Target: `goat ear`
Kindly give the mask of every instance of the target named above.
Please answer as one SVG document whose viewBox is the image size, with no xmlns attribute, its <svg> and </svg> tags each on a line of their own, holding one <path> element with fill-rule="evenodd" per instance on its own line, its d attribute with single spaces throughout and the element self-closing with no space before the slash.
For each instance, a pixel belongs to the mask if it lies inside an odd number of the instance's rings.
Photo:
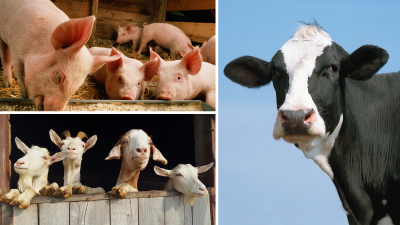
<svg viewBox="0 0 400 225">
<path fill-rule="evenodd" d="M 60 161 L 64 159 L 66 155 L 64 152 L 59 152 L 57 153 L 52 156 L 51 155 L 50 165 L 56 162 Z"/>
<path fill-rule="evenodd" d="M 157 175 L 166 177 L 170 177 L 171 174 L 171 170 L 164 169 L 157 166 L 154 166 L 154 170 Z"/>
<path fill-rule="evenodd" d="M 214 164 L 214 162 L 213 162 L 209 164 L 204 166 L 197 167 L 198 171 L 198 173 L 202 173 L 208 171 Z"/>
<path fill-rule="evenodd" d="M 155 146 L 154 144 L 151 144 L 151 154 L 153 158 L 154 161 L 158 161 L 164 164 L 165 166 L 168 162 L 161 153 Z"/>
<path fill-rule="evenodd" d="M 116 159 L 120 159 L 121 157 L 120 144 L 119 144 L 115 146 L 114 147 L 110 152 L 108 157 L 104 159 L 107 160 Z"/>
<path fill-rule="evenodd" d="M 24 154 L 28 154 L 27 153 L 29 149 L 17 136 L 15 139 L 15 141 L 17 146 Z"/>
<path fill-rule="evenodd" d="M 89 149 L 94 146 L 97 140 L 97 135 L 93 135 L 90 139 L 88 139 L 85 145 L 84 152 L 85 152 Z"/>
<path fill-rule="evenodd" d="M 50 129 L 49 133 L 51 141 L 60 148 L 61 146 L 62 139 L 61 141 L 61 139 L 54 130 Z"/>
</svg>

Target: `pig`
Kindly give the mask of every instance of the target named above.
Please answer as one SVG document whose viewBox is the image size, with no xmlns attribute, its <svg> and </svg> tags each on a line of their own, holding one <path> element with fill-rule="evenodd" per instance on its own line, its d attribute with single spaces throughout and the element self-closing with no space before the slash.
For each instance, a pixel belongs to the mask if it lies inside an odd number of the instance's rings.
<svg viewBox="0 0 400 225">
<path fill-rule="evenodd" d="M 185 34 L 182 30 L 177 27 L 170 24 L 162 23 L 153 23 L 144 27 L 143 29 L 138 52 L 141 53 L 146 47 L 148 42 L 152 40 L 158 45 L 165 49 L 169 49 L 171 54 L 171 59 L 174 60 L 177 54 L 183 55 L 189 52 L 193 49 L 193 45 L 191 44 L 191 40 Z"/>
<path fill-rule="evenodd" d="M 205 41 L 200 49 L 200 51 L 202 58 L 203 62 L 208 62 L 215 65 L 215 35 L 214 35 L 207 41 Z"/>
<path fill-rule="evenodd" d="M 127 57 L 121 53 L 114 49 L 95 47 L 88 49 L 92 55 L 98 55 L 109 56 L 111 57 L 115 55 L 121 54 L 121 58 L 111 62 L 109 62 L 104 65 L 99 70 L 94 73 L 94 76 L 98 83 L 105 86 L 106 92 L 110 99 L 115 100 L 134 100 L 143 99 L 144 92 L 146 87 L 146 81 L 144 81 L 144 74 L 145 66 L 139 60 L 133 59 Z"/>
<path fill-rule="evenodd" d="M 34 100 L 37 107 L 41 110 L 63 110 L 71 97 L 84 81 L 86 76 L 100 68 L 103 64 L 118 59 L 120 55 L 108 56 L 93 56 L 85 46 L 90 37 L 95 17 L 91 16 L 80 19 L 69 19 L 67 15 L 54 5 L 50 0 L 0 0 L 0 56 L 4 69 L 4 80 L 7 87 L 12 85 L 11 67 L 13 66 L 20 87 L 20 91 L 23 98 L 30 98 Z"/>
<path fill-rule="evenodd" d="M 134 52 L 135 52 L 139 45 L 142 31 L 142 28 L 135 26 L 131 26 L 130 22 L 126 27 L 122 27 L 117 23 L 118 38 L 117 39 L 116 43 L 118 44 L 122 43 L 126 43 L 130 41 L 132 41 L 133 45 L 132 47 Z M 143 26 L 144 28 L 147 24 L 145 21 L 143 24 Z"/>
<path fill-rule="evenodd" d="M 158 55 L 150 49 L 151 56 L 150 57 L 151 60 L 146 63 L 147 69 L 145 72 L 145 80 L 147 81 L 151 80 L 154 75 L 158 73 L 157 100 L 185 100 L 196 99 L 205 95 L 205 102 L 215 108 L 215 65 L 206 62 L 202 62 L 199 47 L 195 46 L 193 50 L 184 55 L 181 60 L 171 61 L 165 61 Z"/>
</svg>

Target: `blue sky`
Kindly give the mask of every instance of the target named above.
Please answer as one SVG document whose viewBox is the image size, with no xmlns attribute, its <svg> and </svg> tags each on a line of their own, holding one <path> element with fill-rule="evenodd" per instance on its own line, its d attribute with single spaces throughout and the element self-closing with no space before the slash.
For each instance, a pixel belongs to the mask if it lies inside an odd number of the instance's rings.
<svg viewBox="0 0 400 225">
<path fill-rule="evenodd" d="M 385 49 L 390 55 L 389 61 L 378 73 L 400 72 L 400 1 L 290 1 L 257 1 L 219 0 L 219 66 L 218 70 L 219 78 L 219 216 L 219 225 L 249 224 L 253 225 L 262 224 L 274 225 L 283 224 L 322 224 L 326 225 L 347 224 L 347 219 L 334 186 L 329 177 L 311 160 L 305 158 L 302 152 L 290 144 L 272 139 L 272 131 L 277 112 L 275 94 L 272 84 L 258 89 L 247 89 L 231 82 L 223 74 L 224 66 L 235 58 L 245 55 L 251 55 L 269 61 L 272 57 L 289 38 L 298 26 L 297 21 L 312 22 L 314 18 L 330 35 L 332 39 L 350 53 L 363 45 L 376 45 Z"/>
</svg>

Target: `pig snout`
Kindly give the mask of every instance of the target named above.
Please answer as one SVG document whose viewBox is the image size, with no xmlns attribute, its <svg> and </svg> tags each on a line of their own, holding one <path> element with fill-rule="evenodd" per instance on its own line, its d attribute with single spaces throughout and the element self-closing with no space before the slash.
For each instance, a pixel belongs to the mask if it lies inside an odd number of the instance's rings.
<svg viewBox="0 0 400 225">
<path fill-rule="evenodd" d="M 123 89 L 119 91 L 120 99 L 123 100 L 135 100 L 136 98 L 136 94 L 130 90 L 125 90 Z"/>
<path fill-rule="evenodd" d="M 168 92 L 164 92 L 166 91 L 162 92 L 157 96 L 156 100 L 172 100 L 173 98 L 173 97 L 172 93 Z"/>
</svg>

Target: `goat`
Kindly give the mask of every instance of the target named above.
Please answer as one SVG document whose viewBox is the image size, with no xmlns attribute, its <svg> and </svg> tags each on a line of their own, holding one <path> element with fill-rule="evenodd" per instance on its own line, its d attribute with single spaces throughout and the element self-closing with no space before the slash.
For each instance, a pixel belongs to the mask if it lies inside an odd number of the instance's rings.
<svg viewBox="0 0 400 225">
<path fill-rule="evenodd" d="M 124 198 L 128 192 L 134 192 L 138 191 L 137 184 L 140 172 L 145 169 L 151 156 L 152 156 L 154 161 L 158 161 L 166 165 L 168 161 L 164 157 L 152 142 L 151 138 L 143 130 L 137 129 L 132 129 L 124 134 L 115 145 L 105 160 L 118 159 L 122 158 L 122 163 L 120 173 L 115 187 L 113 187 L 110 193 L 111 194 L 117 197 Z"/>
<path fill-rule="evenodd" d="M 98 136 L 94 135 L 84 143 L 83 139 L 88 137 L 84 132 L 80 131 L 77 136 L 78 137 L 73 138 L 68 130 L 64 131 L 61 135 L 61 139 L 54 130 L 49 131 L 51 141 L 55 144 L 60 148 L 61 152 L 63 152 L 67 155 L 63 161 L 64 169 L 64 187 L 59 188 L 55 185 L 52 187 L 42 189 L 43 195 L 47 192 L 48 195 L 53 195 L 54 197 L 65 198 L 69 197 L 72 194 L 84 194 L 105 193 L 104 189 L 100 187 L 96 188 L 91 188 L 83 185 L 80 181 L 80 171 L 83 153 L 95 145 Z"/>
<path fill-rule="evenodd" d="M 32 198 L 39 195 L 39 190 L 48 184 L 47 178 L 48 176 L 49 166 L 56 162 L 63 160 L 65 157 L 65 153 L 59 152 L 50 157 L 49 152 L 46 148 L 41 148 L 37 146 L 33 146 L 29 149 L 17 136 L 15 140 L 17 147 L 26 155 L 19 159 L 18 159 L 14 166 L 15 171 L 20 175 L 18 183 L 18 189 L 12 189 L 9 193 L 5 194 L 0 197 L 0 202 L 5 203 L 9 203 L 12 205 L 18 205 L 22 209 L 26 209 L 30 204 Z"/>
<path fill-rule="evenodd" d="M 171 170 L 164 169 L 157 166 L 154 167 L 154 170 L 157 175 L 163 176 L 170 177 L 163 190 L 176 190 L 184 194 L 184 199 L 186 203 L 193 205 L 196 197 L 202 198 L 207 196 L 208 192 L 205 186 L 198 178 L 198 174 L 208 171 L 214 164 L 213 162 L 207 165 L 199 167 L 194 167 L 190 164 L 180 164 Z"/>
</svg>

